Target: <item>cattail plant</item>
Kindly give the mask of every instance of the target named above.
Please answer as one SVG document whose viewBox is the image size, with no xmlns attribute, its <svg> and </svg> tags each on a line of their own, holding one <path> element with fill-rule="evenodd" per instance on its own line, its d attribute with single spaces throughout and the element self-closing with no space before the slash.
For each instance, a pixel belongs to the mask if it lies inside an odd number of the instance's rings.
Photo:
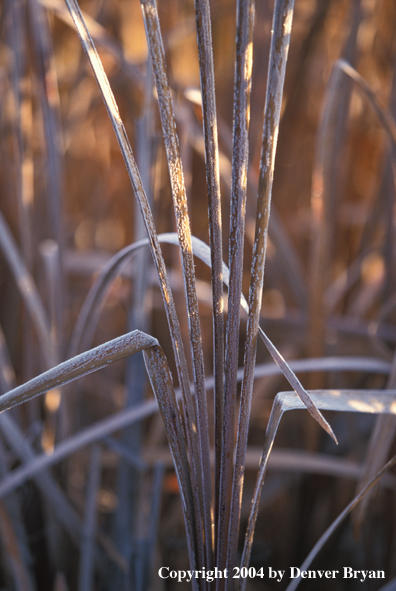
<svg viewBox="0 0 396 591">
<path fill-rule="evenodd" d="M 324 355 L 327 325 L 343 288 L 327 303 L 338 284 L 327 285 L 336 224 L 331 212 L 334 187 L 330 181 L 340 136 L 331 128 L 341 101 L 346 118 L 353 88 L 342 92 L 342 79 L 357 85 L 370 103 L 386 133 L 394 160 L 396 141 L 396 127 L 391 111 L 383 107 L 366 80 L 343 58 L 333 65 L 316 142 L 311 197 L 313 215 L 311 265 L 312 281 L 307 289 L 294 251 L 277 216 L 271 218 L 271 203 L 286 70 L 293 22 L 294 0 L 275 0 L 272 19 L 258 174 L 253 168 L 249 148 L 255 17 L 255 0 L 237 0 L 232 138 L 227 195 L 222 184 L 221 126 L 217 114 L 210 0 L 194 0 L 200 86 L 199 105 L 202 116 L 202 130 L 206 185 L 208 244 L 192 235 L 191 213 L 172 87 L 168 77 L 163 38 L 156 0 L 140 0 L 148 51 L 144 97 L 145 109 L 137 134 L 138 158 L 135 154 L 96 44 L 101 44 L 141 90 L 143 76 L 97 22 L 83 14 L 77 0 L 65 0 L 66 6 L 51 0 L 6 2 L 12 29 L 18 39 L 26 38 L 26 21 L 35 53 L 45 145 L 48 220 L 43 225 L 40 248 L 48 311 L 35 280 L 35 263 L 31 256 L 33 238 L 26 171 L 33 163 L 26 137 L 33 133 L 21 116 L 24 97 L 21 88 L 28 67 L 16 43 L 10 40 L 15 58 L 14 94 L 16 135 L 15 150 L 21 242 L 21 251 L 5 218 L 0 212 L 0 249 L 22 297 L 29 323 L 27 346 L 38 343 L 38 375 L 17 385 L 5 338 L 0 330 L 1 397 L 0 414 L 0 499 L 32 477 L 48 506 L 47 524 L 51 524 L 51 510 L 80 549 L 80 566 L 74 585 L 81 590 L 95 589 L 95 571 L 101 578 L 101 556 L 105 554 L 117 576 L 104 575 L 108 588 L 150 589 L 155 575 L 155 551 L 165 467 L 155 463 L 145 537 L 134 531 L 133 545 L 127 536 L 138 513 L 140 491 L 147 469 L 138 422 L 160 411 L 176 475 L 183 516 L 192 590 L 245 590 L 251 578 L 264 577 L 263 569 L 249 569 L 261 493 L 278 428 L 286 411 L 304 409 L 336 443 L 336 435 L 321 411 L 378 414 L 376 433 L 385 426 L 387 435 L 381 453 L 376 452 L 376 436 L 355 498 L 323 534 L 301 567 L 307 569 L 332 532 L 395 463 L 394 458 L 384 465 L 392 444 L 396 397 L 394 389 L 394 363 L 373 357 L 315 358 L 315 354 Z M 53 11 L 76 31 L 83 50 L 80 60 L 90 66 L 116 137 L 137 205 L 135 241 L 108 259 L 92 282 L 69 335 L 65 335 L 66 283 L 61 172 L 64 145 L 59 118 L 59 101 L 49 26 L 43 6 Z M 283 252 L 283 265 L 297 300 L 309 304 L 306 316 L 312 358 L 289 364 L 261 325 L 264 277 L 269 237 Z M 76 380 L 136 354 L 140 354 L 156 401 L 143 401 L 145 385 L 140 362 L 130 364 L 127 381 L 131 396 L 125 409 L 84 428 L 69 396 L 83 408 L 83 398 L 72 393 Z M 246 527 L 242 505 L 255 377 L 282 373 L 292 391 L 278 393 L 272 403 Z M 134 256 L 135 263 L 133 304 L 127 332 L 96 347 L 91 347 L 102 305 L 114 281 Z M 176 232 L 158 233 L 153 211 L 154 111 L 157 107 L 170 184 Z M 27 537 L 17 503 L 0 503 L 0 529 L 4 539 L 15 540 L 16 552 L 10 573 L 16 589 L 36 589 L 28 559 Z M 115 543 L 97 525 L 97 507 L 105 446 L 123 458 L 119 472 Z M 88 445 L 92 445 L 82 519 L 49 469 Z M 209 394 L 209 380 L 204 365 L 204 343 L 194 257 L 210 269 L 213 366 L 213 399 Z M 151 335 L 144 304 L 151 281 L 146 271 L 148 251 L 152 259 L 166 317 L 171 349 Z M 51 442 L 51 454 L 37 453 L 24 437 L 12 408 L 26 402 L 33 423 L 41 421 L 37 397 L 46 394 L 46 433 Z M 323 389 L 322 378 L 325 370 L 390 374 L 388 389 Z M 161 246 L 176 246 L 180 254 L 187 325 L 182 326 L 172 289 L 172 281 Z M 255 228 L 251 254 L 246 252 L 248 196 L 253 192 Z M 63 553 L 54 543 L 55 590 L 64 589 Z M 316 390 L 306 390 L 295 374 L 295 370 L 315 373 Z M 258 339 L 263 342 L 274 363 L 256 367 Z M 251 256 L 249 296 L 246 300 L 243 291 L 246 257 Z M 348 51 L 353 57 L 360 15 L 357 9 Z M 10 471 L 5 445 L 22 464 Z M 241 339 L 244 343 L 243 369 L 238 369 Z M 229 205 L 229 223 L 222 224 L 226 201 Z M 214 579 L 204 574 L 215 569 L 222 574 Z M 117 439 L 112 434 L 128 427 L 124 437 Z M 301 579 L 296 578 L 287 589 L 295 589 Z M 228 252 L 228 264 L 224 263 L 223 245 Z M 361 504 L 360 523 L 366 506 Z M 245 533 L 243 548 L 238 543 Z"/>
</svg>

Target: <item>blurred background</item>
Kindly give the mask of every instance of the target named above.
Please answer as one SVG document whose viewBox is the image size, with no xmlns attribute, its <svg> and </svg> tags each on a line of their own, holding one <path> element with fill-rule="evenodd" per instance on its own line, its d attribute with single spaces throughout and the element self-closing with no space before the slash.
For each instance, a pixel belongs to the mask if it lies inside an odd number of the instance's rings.
<svg viewBox="0 0 396 591">
<path fill-rule="evenodd" d="M 395 179 L 396 50 L 396 4 L 391 0 L 296 0 L 277 154 L 261 325 L 287 360 L 330 357 L 355 359 L 326 369 L 318 362 L 299 377 L 306 388 L 394 388 L 391 371 L 396 340 Z M 136 328 L 155 336 L 164 348 L 176 382 L 172 348 L 156 276 L 147 248 L 140 251 L 109 284 L 104 301 L 89 330 L 76 336 L 76 323 L 89 290 L 104 265 L 123 248 L 146 235 L 110 121 L 81 45 L 62 0 L 4 0 L 0 6 L 0 178 L 1 243 L 0 264 L 0 357 L 2 393 L 42 372 L 60 361 Z M 143 420 L 128 419 L 112 428 L 106 421 L 113 413 L 122 422 L 132 407 L 153 399 L 141 357 L 135 356 L 13 410 L 0 425 L 0 590 L 184 590 L 188 585 L 158 579 L 158 567 L 187 568 L 188 560 L 177 483 L 160 418 L 152 409 Z M 337 449 L 306 413 L 293 412 L 283 418 L 263 495 L 251 563 L 256 568 L 299 566 L 325 528 L 348 503 L 371 465 L 375 473 L 395 447 L 393 423 L 358 414 L 329 417 L 340 444 Z M 175 227 L 169 181 L 140 5 L 137 0 L 91 0 L 80 2 L 116 98 L 153 210 L 158 232 L 173 232 Z M 192 0 L 158 0 L 168 73 L 172 87 L 193 234 L 208 243 L 208 212 L 194 8 Z M 314 568 L 384 569 L 389 580 L 396 576 L 395 476 L 388 476 L 369 504 L 340 528 L 317 558 Z M 211 2 L 221 173 L 225 262 L 228 256 L 236 5 L 230 0 Z M 273 1 L 256 5 L 243 293 L 248 294 Z M 275 373 L 256 379 L 242 513 L 241 543 L 268 419 L 275 393 L 290 389 L 285 379 Z M 18 286 L 17 263 L 9 262 L 16 248 L 21 263 L 35 281 L 50 323 L 51 345 L 45 355 Z M 212 375 L 212 333 L 210 271 L 198 260 L 196 268 L 207 377 Z M 173 246 L 163 247 L 186 344 L 188 337 L 179 254 Z M 382 581 L 321 581 L 320 589 L 379 589 Z M 44 473 L 32 470 L 13 485 L 12 474 L 37 457 L 55 457 Z M 334 64 L 342 57 L 359 72 L 370 89 L 365 91 Z M 285 589 L 285 584 L 260 579 L 248 582 L 248 589 Z M 102 421 L 94 446 L 77 439 Z M 256 361 L 261 366 L 272 361 L 260 342 Z M 72 451 L 56 459 L 56 446 L 67 440 Z M 242 367 L 245 323 L 242 319 L 240 357 Z M 317 589 L 316 581 L 303 581 L 300 589 Z"/>
</svg>

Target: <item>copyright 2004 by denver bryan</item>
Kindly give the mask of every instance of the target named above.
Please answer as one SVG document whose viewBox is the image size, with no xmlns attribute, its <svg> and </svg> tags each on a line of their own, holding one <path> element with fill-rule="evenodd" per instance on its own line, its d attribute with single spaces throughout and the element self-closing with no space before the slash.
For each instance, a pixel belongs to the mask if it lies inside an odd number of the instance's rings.
<svg viewBox="0 0 396 591">
<path fill-rule="evenodd" d="M 208 582 L 221 578 L 229 578 L 238 579 L 242 578 L 257 579 L 270 579 L 277 582 L 294 579 L 300 577 L 304 579 L 354 579 L 363 582 L 369 579 L 385 579 L 385 571 L 381 570 L 356 570 L 348 566 L 343 567 L 342 570 L 302 570 L 297 567 L 290 567 L 284 570 L 277 570 L 270 567 L 256 569 L 255 567 L 243 568 L 236 567 L 230 571 L 226 569 L 221 570 L 216 567 L 212 570 L 208 570 L 204 568 L 200 570 L 173 570 L 168 567 L 163 566 L 158 571 L 158 576 L 162 579 L 171 579 L 177 582 L 190 582 L 194 579 L 203 579 Z"/>
</svg>

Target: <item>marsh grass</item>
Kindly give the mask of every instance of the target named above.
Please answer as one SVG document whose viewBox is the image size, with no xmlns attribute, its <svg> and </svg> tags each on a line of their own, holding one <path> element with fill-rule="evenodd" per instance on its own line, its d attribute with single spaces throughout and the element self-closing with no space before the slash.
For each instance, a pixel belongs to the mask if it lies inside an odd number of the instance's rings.
<svg viewBox="0 0 396 591">
<path fill-rule="evenodd" d="M 216 104 L 213 22 L 209 0 L 195 0 L 189 24 L 195 23 L 200 90 L 194 104 L 176 94 L 177 68 L 174 54 L 170 77 L 166 60 L 173 42 L 169 31 L 164 36 L 156 0 L 140 0 L 148 52 L 145 69 L 132 62 L 104 25 L 113 7 L 102 5 L 94 18 L 82 12 L 77 0 L 66 0 L 67 9 L 55 0 L 6 1 L 3 13 L 10 65 L 10 122 L 20 248 L 12 235 L 13 216 L 0 213 L 0 249 L 27 316 L 19 323 L 9 297 L 10 314 L 0 335 L 1 413 L 0 418 L 0 533 L 5 557 L 14 556 L 0 580 L 16 589 L 63 589 L 67 583 L 70 589 L 157 589 L 160 584 L 155 571 L 161 531 L 161 498 L 173 490 L 161 463 L 144 460 L 147 433 L 141 421 L 159 411 L 169 446 L 181 502 L 189 566 L 195 570 L 249 566 L 261 495 L 274 442 L 286 410 L 308 409 L 312 441 L 334 451 L 337 434 L 321 411 L 330 411 L 341 433 L 342 451 L 354 448 L 342 430 L 344 413 L 379 415 L 365 463 L 353 467 L 360 491 L 319 539 L 303 565 L 306 569 L 338 525 L 363 498 L 358 523 L 365 521 L 370 490 L 395 463 L 385 463 L 393 444 L 396 397 L 392 357 L 395 338 L 391 279 L 387 279 L 386 298 L 381 300 L 381 261 L 393 262 L 392 226 L 385 217 L 393 208 L 382 207 L 385 252 L 380 260 L 376 227 L 363 230 L 373 237 L 346 262 L 337 248 L 336 199 L 339 153 L 347 139 L 340 121 L 347 121 L 355 84 L 372 107 L 389 143 L 389 162 L 394 166 L 396 127 L 392 113 L 348 60 L 356 57 L 358 30 L 363 18 L 359 1 L 353 7 L 351 29 L 341 58 L 335 61 L 325 94 L 313 161 L 309 253 L 310 279 L 306 281 L 299 251 L 277 211 L 271 214 L 276 154 L 282 116 L 290 122 L 290 104 L 283 96 L 295 1 L 276 0 L 273 7 L 265 96 L 259 159 L 250 155 L 251 97 L 254 76 L 255 18 L 264 16 L 252 0 L 237 0 L 232 133 L 218 119 Z M 69 115 L 83 130 L 90 107 L 98 110 L 100 93 L 124 163 L 112 154 L 116 147 L 94 127 L 97 162 L 115 161 L 111 174 L 127 177 L 136 200 L 134 242 L 106 259 L 76 308 L 68 275 L 65 204 L 61 172 L 74 148 L 73 130 L 63 134 L 56 66 L 56 24 L 47 16 L 54 14 L 70 27 L 75 50 L 76 103 L 70 96 Z M 259 379 L 280 374 L 292 390 L 263 398 L 268 420 L 265 438 L 262 419 L 258 420 L 262 453 L 255 484 L 244 478 L 251 465 L 250 428 L 257 428 L 252 406 Z M 41 517 L 46 529 L 48 551 L 34 549 L 14 491 L 32 478 L 45 505 Z M 281 346 L 292 344 L 293 325 L 308 336 L 309 357 L 288 363 L 270 332 L 269 317 L 264 324 L 262 305 L 270 294 L 280 303 L 272 321 L 286 326 Z M 311 449 L 311 455 L 274 453 L 273 465 L 342 476 L 349 463 L 327 461 Z M 136 128 L 124 123 L 125 104 L 118 105 L 106 69 L 111 70 L 115 86 L 120 71 L 134 86 L 133 104 L 143 104 Z M 133 293 L 127 296 L 128 321 L 105 329 L 105 301 L 122 298 L 123 275 L 132 274 Z M 92 232 L 97 243 L 114 244 L 122 228 L 132 226 L 132 218 L 100 232 L 83 219 L 74 236 L 82 251 Z M 78 381 L 89 374 L 102 406 L 114 413 L 86 426 L 87 417 L 97 417 L 95 403 L 90 406 Z M 167 234 L 159 231 L 164 221 L 155 218 L 166 169 L 173 216 Z M 204 159 L 204 183 L 195 189 L 191 161 L 183 167 L 182 158 L 194 146 Z M 193 579 L 191 588 L 203 591 L 233 589 L 233 578 Z M 154 283 L 159 287 L 162 303 L 161 327 L 151 324 L 146 300 L 154 301 Z M 205 202 L 203 224 L 208 243 L 192 235 L 197 197 Z M 206 333 L 205 290 L 197 273 L 209 268 L 211 345 Z M 333 339 L 343 353 L 348 332 L 359 336 L 359 355 L 334 355 Z M 178 282 L 163 246 L 177 246 L 181 264 Z M 63 542 L 63 528 L 79 551 L 79 565 L 76 569 Z M 19 324 L 22 330 L 22 366 L 9 330 Z M 256 365 L 258 336 L 274 363 Z M 30 553 L 50 559 L 44 575 L 31 563 Z M 307 390 L 294 371 L 310 372 L 315 389 Z M 122 409 L 114 410 L 122 379 L 128 392 Z M 197 110 L 192 131 L 186 125 L 182 107 Z M 362 290 L 356 297 L 360 317 L 347 307 L 357 285 Z M 386 390 L 369 388 L 385 375 L 390 375 Z M 346 371 L 353 372 L 360 387 L 347 388 Z M 146 374 L 156 400 L 144 399 Z M 139 354 L 143 356 L 122 370 L 118 362 Z M 251 509 L 246 521 L 242 500 L 251 495 Z M 314 433 L 312 418 L 323 428 L 323 439 Z M 271 289 L 264 291 L 264 271 L 268 267 Z M 32 64 L 27 60 L 25 38 L 32 47 Z M 337 386 L 327 391 L 324 371 Z M 358 425 L 360 443 L 367 430 L 363 421 Z M 111 477 L 104 459 L 112 452 Z M 240 590 L 256 583 L 240 578 Z M 99 346 L 92 345 L 99 334 L 107 334 Z M 106 521 L 106 501 L 115 526 Z M 147 252 L 151 254 L 155 277 L 149 270 Z M 81 273 L 84 256 L 79 254 L 76 269 Z M 185 312 L 179 309 L 180 293 L 184 294 Z M 96 85 L 86 75 L 89 62 Z M 313 14 L 313 27 L 325 16 Z M 62 461 L 57 477 L 50 469 Z M 91 453 L 84 459 L 84 447 L 91 445 Z M 341 327 L 334 312 L 341 309 Z M 160 132 L 156 135 L 157 104 Z M 41 115 L 32 123 L 33 110 Z M 394 198 L 395 184 L 387 188 Z M 33 141 L 40 127 L 40 142 Z M 34 168 L 46 171 L 43 179 Z M 78 485 L 84 472 L 86 485 Z"/>
</svg>

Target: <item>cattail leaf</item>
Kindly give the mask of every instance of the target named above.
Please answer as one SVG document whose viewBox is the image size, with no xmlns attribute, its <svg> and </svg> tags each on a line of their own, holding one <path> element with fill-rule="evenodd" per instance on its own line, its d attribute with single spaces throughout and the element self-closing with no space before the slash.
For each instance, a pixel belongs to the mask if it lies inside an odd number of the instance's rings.
<svg viewBox="0 0 396 591">
<path fill-rule="evenodd" d="M 156 339 L 139 331 L 133 331 L 68 360 L 0 397 L 0 411 L 8 409 L 39 395 L 55 387 L 59 387 L 113 363 L 139 351 L 144 351 L 146 366 L 164 423 L 175 465 L 175 469 L 178 476 L 186 527 L 188 546 L 191 564 L 196 564 L 196 558 L 197 538 L 194 530 L 195 516 L 194 502 L 184 432 L 176 399 L 170 372 L 166 358 Z"/>
<path fill-rule="evenodd" d="M 321 390 L 308 392 L 310 397 L 317 408 L 328 411 L 368 413 L 373 414 L 396 415 L 396 390 L 389 391 L 379 390 Z M 268 464 L 268 460 L 271 453 L 278 428 L 283 415 L 286 411 L 306 408 L 303 402 L 294 392 L 280 392 L 275 398 L 267 428 L 266 439 L 255 487 L 245 540 L 244 549 L 241 562 L 241 566 L 248 566 L 252 544 L 255 525 L 258 513 L 260 496 Z M 241 589 L 245 589 L 242 584 Z"/>
<path fill-rule="evenodd" d="M 390 460 L 389 460 L 370 482 L 363 489 L 347 506 L 333 522 L 320 538 L 299 569 L 302 571 L 307 569 L 318 553 L 333 533 L 347 516 L 365 496 L 380 480 L 388 470 L 396 464 L 396 455 Z M 287 587 L 286 591 L 294 591 L 301 581 L 301 577 L 296 577 Z M 390 588 L 394 588 L 394 583 Z"/>
<path fill-rule="evenodd" d="M 125 409 L 101 420 L 64 440 L 56 445 L 51 455 L 45 454 L 39 455 L 26 461 L 24 465 L 13 470 L 5 479 L 0 482 L 0 499 L 45 468 L 56 464 L 85 446 L 101 440 L 108 444 L 109 442 L 107 438 L 110 434 L 121 430 L 125 427 L 151 416 L 159 411 L 158 405 L 155 400 L 149 400 L 129 409 Z M 390 365 L 378 359 L 368 358 L 330 358 L 332 357 L 290 361 L 290 365 L 293 370 L 305 372 L 316 371 L 355 371 L 389 373 Z M 275 363 L 256 365 L 255 374 L 257 378 L 281 374 L 280 368 Z M 214 384 L 213 378 L 206 378 L 206 390 L 213 388 Z M 237 375 L 238 381 L 242 381 L 243 369 L 239 369 Z M 178 401 L 181 397 L 181 393 L 179 389 L 174 393 Z M 360 474 L 360 471 L 354 471 L 351 467 L 351 476 Z M 139 467 L 145 467 L 139 461 Z M 130 459 L 135 462 L 135 458 Z"/>
<path fill-rule="evenodd" d="M 257 338 L 259 331 L 259 319 L 261 309 L 269 223 L 275 162 L 286 66 L 289 48 L 294 7 L 294 0 L 275 0 L 272 25 L 270 54 L 268 67 L 266 97 L 265 101 L 257 205 L 255 237 L 252 251 L 251 276 L 249 295 L 249 308 L 246 332 L 244 363 L 244 376 L 242 384 L 235 458 L 230 515 L 229 535 L 230 539 L 227 558 L 227 568 L 232 568 L 236 559 L 240 520 L 240 515 L 244 476 L 244 458 L 246 453 L 256 357 Z M 231 591 L 231 582 L 227 581 L 227 591 Z"/>
<path fill-rule="evenodd" d="M 159 283 L 167 316 L 179 379 L 184 396 L 185 406 L 188 410 L 189 419 L 195 425 L 195 409 L 191 398 L 187 368 L 184 351 L 184 346 L 181 338 L 180 327 L 164 261 L 160 247 L 151 210 L 128 138 L 112 91 L 101 61 L 99 57 L 76 0 L 66 0 L 67 5 L 83 47 L 86 53 L 93 71 L 121 150 L 130 180 L 145 223 L 146 231 L 148 235 L 151 252 L 159 278 Z"/>
<path fill-rule="evenodd" d="M 138 331 L 134 331 L 108 342 L 59 364 L 50 370 L 2 395 L 0 399 L 0 411 L 6 410 L 44 393 L 54 388 L 59 387 L 104 367 L 110 363 L 117 361 L 157 343 L 156 339 Z"/>
<path fill-rule="evenodd" d="M 229 244 L 229 265 L 230 279 L 228 287 L 228 312 L 226 328 L 226 338 L 223 415 L 223 428 L 220 459 L 220 481 L 218 505 L 221 509 L 216 517 L 218 531 L 216 553 L 216 564 L 221 571 L 226 567 L 227 554 L 229 542 L 229 519 L 230 515 L 234 456 L 235 416 L 237 385 L 236 373 L 238 366 L 240 322 L 240 304 L 242 288 L 243 263 L 249 146 L 248 138 L 250 121 L 250 102 L 253 58 L 253 31 L 255 11 L 255 4 L 253 0 L 237 0 L 236 51 L 234 79 L 231 192 Z M 216 590 L 220 591 L 231 584 L 232 580 L 216 579 Z"/>
<path fill-rule="evenodd" d="M 215 518 L 215 538 L 217 538 L 217 522 L 220 480 L 221 442 L 223 427 L 224 377 L 224 345 L 223 286 L 222 269 L 223 265 L 222 226 L 220 184 L 220 173 L 215 89 L 211 25 L 209 0 L 195 0 L 196 23 L 201 87 L 207 188 L 208 192 L 209 218 L 209 236 L 211 248 L 212 311 L 213 319 L 213 360 L 215 384 L 214 392 L 215 408 L 215 488 L 214 494 L 215 502 L 214 512 Z"/>
<path fill-rule="evenodd" d="M 137 66 L 130 61 L 125 55 L 122 47 L 113 36 L 111 36 L 105 28 L 96 20 L 90 15 L 83 11 L 80 11 L 94 41 L 108 52 L 117 62 L 123 70 L 133 81 L 136 85 L 143 85 L 143 77 Z M 60 0 L 39 0 L 39 3 L 45 8 L 53 13 L 68 26 L 74 29 L 75 26 L 69 12 L 65 6 L 65 3 Z"/>
<path fill-rule="evenodd" d="M 209 429 L 202 341 L 191 239 L 190 222 L 187 203 L 187 197 L 172 99 L 166 71 L 164 50 L 159 20 L 155 0 L 140 0 L 145 24 L 146 34 L 156 86 L 162 130 L 168 166 L 181 257 L 185 296 L 188 315 L 189 334 L 197 408 L 197 424 L 196 437 L 188 414 L 186 414 L 188 444 L 192 450 L 196 449 L 194 441 L 198 440 L 199 458 L 193 456 L 192 467 L 193 478 L 196 483 L 200 498 L 204 531 L 206 566 L 211 569 L 213 552 L 212 543 L 211 510 L 212 500 L 209 437 Z M 197 529 L 201 529 L 201 519 L 197 519 Z M 202 567 L 205 562 L 202 555 Z"/>
<path fill-rule="evenodd" d="M 138 249 L 148 245 L 148 240 L 142 240 L 125 248 L 113 257 L 106 265 L 96 279 L 84 303 L 77 322 L 73 342 L 77 343 L 85 332 L 91 333 L 89 322 L 95 307 L 99 305 L 109 284 L 122 264 Z M 309 397 L 298 379 L 282 356 L 261 328 L 259 326 L 259 334 L 274 360 L 298 395 L 306 402 L 309 412 L 330 435 L 335 438 L 326 420 L 310 401 Z M 198 238 L 191 236 L 194 255 L 211 268 L 211 256 L 210 247 Z M 159 242 L 178 245 L 178 238 L 176 233 L 165 233 L 158 236 Z M 228 287 L 230 279 L 229 268 L 223 262 L 223 282 Z M 248 312 L 248 304 L 242 293 L 240 304 L 247 314 Z"/>
</svg>

